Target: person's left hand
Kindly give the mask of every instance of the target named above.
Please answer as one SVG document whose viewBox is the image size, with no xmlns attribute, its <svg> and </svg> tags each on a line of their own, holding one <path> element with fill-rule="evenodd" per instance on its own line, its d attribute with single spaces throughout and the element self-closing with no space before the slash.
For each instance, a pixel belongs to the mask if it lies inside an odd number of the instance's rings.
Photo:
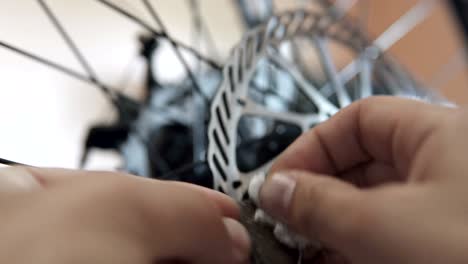
<svg viewBox="0 0 468 264">
<path fill-rule="evenodd" d="M 0 170 L 0 238 L 0 263 L 30 263 L 43 264 L 84 263 L 108 264 L 123 263 L 142 264 L 165 263 L 244 263 L 248 259 L 250 244 L 246 230 L 236 220 L 239 216 L 239 210 L 236 204 L 228 197 L 216 192 L 188 184 L 154 180 L 135 177 L 119 173 L 59 170 L 12 167 Z"/>
</svg>

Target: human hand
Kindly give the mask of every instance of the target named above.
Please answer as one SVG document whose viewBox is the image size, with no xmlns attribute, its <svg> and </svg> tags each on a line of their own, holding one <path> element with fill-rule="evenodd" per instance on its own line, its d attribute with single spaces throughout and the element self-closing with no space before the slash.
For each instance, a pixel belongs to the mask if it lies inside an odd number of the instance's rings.
<svg viewBox="0 0 468 264">
<path fill-rule="evenodd" d="M 278 157 L 271 169 L 267 179 L 260 191 L 260 205 L 267 213 L 284 222 L 295 231 L 312 239 L 317 239 L 327 248 L 336 253 L 322 261 L 330 263 L 468 263 L 468 110 L 461 108 L 447 108 L 412 100 L 387 97 L 374 97 L 355 103 L 303 135 Z"/>
<path fill-rule="evenodd" d="M 35 263 L 39 264 L 86 263 L 129 263 L 133 264 L 174 263 L 243 263 L 248 259 L 249 243 L 248 236 L 245 230 L 236 220 L 239 216 L 239 210 L 234 202 L 226 196 L 210 190 L 186 184 L 146 179 L 115 173 L 22 168 L 9 168 L 0 170 L 0 263 Z"/>
</svg>

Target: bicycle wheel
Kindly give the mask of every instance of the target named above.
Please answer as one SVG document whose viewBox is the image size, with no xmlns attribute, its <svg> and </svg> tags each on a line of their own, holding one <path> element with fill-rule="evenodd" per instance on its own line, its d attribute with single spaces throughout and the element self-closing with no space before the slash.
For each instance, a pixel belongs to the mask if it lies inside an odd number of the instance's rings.
<svg viewBox="0 0 468 264">
<path fill-rule="evenodd" d="M 449 103 L 425 86 L 452 87 L 466 67 L 460 51 L 463 46 L 447 8 L 438 2 L 428 0 L 414 1 L 332 1 L 204 1 L 188 0 L 184 2 L 169 1 L 79 0 L 74 1 L 42 0 L 33 1 L 19 0 L 0 3 L 0 74 L 4 83 L 0 91 L 0 107 L 3 113 L 0 155 L 24 163 L 42 166 L 91 167 L 97 163 L 102 170 L 105 158 L 92 155 L 95 149 L 110 150 L 121 158 L 104 169 L 119 169 L 142 176 L 190 182 L 219 190 L 239 200 L 247 198 L 246 191 L 252 175 L 266 171 L 277 155 L 302 133 L 328 118 L 354 101 L 373 95 L 383 94 L 412 97 L 439 103 Z M 255 250 L 268 257 L 257 257 L 255 263 L 264 263 L 266 259 L 285 259 L 293 264 L 295 257 L 275 258 L 283 251 L 269 248 Z M 420 35 L 427 35 L 427 30 L 439 32 L 446 45 L 433 45 Z M 447 95 L 461 103 L 468 98 L 462 89 L 450 89 Z M 413 60 L 407 59 L 421 52 L 426 53 Z M 0 163 L 17 164 L 10 160 L 0 159 Z M 265 243 L 255 247 L 266 247 L 271 244 Z M 132 59 L 137 53 L 140 60 Z M 411 54 L 401 54 L 410 49 Z"/>
<path fill-rule="evenodd" d="M 451 53 L 434 63 L 434 81 L 427 78 L 421 81 L 419 68 L 405 61 L 409 71 L 394 61 L 409 57 L 398 55 L 399 44 L 424 26 L 438 24 L 454 29 L 453 22 L 433 17 L 441 12 L 447 18 L 448 11 L 432 1 L 402 1 L 391 4 L 400 7 L 387 19 L 397 23 L 382 22 L 374 29 L 374 15 L 384 3 L 345 1 L 256 1 L 216 1 L 210 2 L 130 1 L 27 1 L 3 2 L 0 15 L 4 22 L 0 37 L 3 79 L 6 83 L 1 90 L 3 111 L 15 113 L 5 115 L 2 142 L 2 155 L 23 163 L 45 166 L 78 167 L 82 144 L 87 154 L 90 149 L 110 149 L 120 154 L 121 169 L 140 175 L 187 181 L 221 189 L 238 198 L 244 194 L 250 175 L 277 155 L 299 134 L 317 122 L 322 121 L 352 101 L 373 94 L 392 94 L 421 95 L 424 84 L 441 84 L 452 78 L 453 68 L 460 69 L 460 60 L 451 63 Z M 301 17 L 324 23 L 310 27 L 308 32 L 282 32 Z M 86 131 L 91 123 L 95 123 L 98 115 L 105 116 L 106 121 L 94 126 L 86 139 Z M 48 66 L 43 68 L 19 58 L 15 52 Z M 238 109 L 230 114 L 238 116 L 235 121 L 226 119 L 226 107 Z M 259 29 L 278 35 L 260 41 Z M 378 35 L 376 48 L 368 48 L 374 31 Z M 93 162 L 81 161 L 89 168 L 104 161 L 102 157 Z M 252 50 L 252 39 L 266 46 L 259 50 Z M 251 61 L 251 66 L 238 57 L 241 49 Z M 272 13 L 279 14 L 286 9 L 297 10 L 268 20 Z M 227 89 L 233 86 L 243 94 L 233 96 Z M 316 113 L 315 119 L 305 120 L 300 119 L 308 113 Z M 137 52 L 142 60 L 127 66 Z M 347 75 L 344 65 L 356 59 Z M 231 130 L 223 132 L 220 126 L 228 123 Z M 457 51 L 460 45 L 451 44 L 450 50 Z M 379 55 L 389 50 L 396 56 Z M 242 41 L 238 41 L 243 31 L 248 31 Z M 225 134 L 229 132 L 231 141 L 228 145 Z M 233 56 L 229 56 L 229 49 L 235 46 Z M 382 36 L 381 28 L 389 28 Z M 345 15 L 343 8 L 349 10 L 350 15 Z M 283 123 L 272 120 L 278 116 Z M 288 125 L 288 119 L 294 120 L 293 125 Z M 311 101 L 310 91 L 316 94 Z M 235 78 L 234 85 L 227 83 Z"/>
</svg>

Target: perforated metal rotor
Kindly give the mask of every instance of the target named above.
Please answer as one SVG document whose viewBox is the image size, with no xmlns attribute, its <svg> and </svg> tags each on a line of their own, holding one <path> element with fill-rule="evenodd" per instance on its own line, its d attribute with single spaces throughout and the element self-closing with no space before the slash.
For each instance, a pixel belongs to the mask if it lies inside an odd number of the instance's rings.
<svg viewBox="0 0 468 264">
<path fill-rule="evenodd" d="M 214 188 L 224 192 L 238 199 L 242 199 L 248 188 L 248 184 L 253 175 L 268 168 L 271 161 L 249 171 L 240 171 L 236 158 L 236 152 L 240 142 L 237 134 L 240 119 L 245 116 L 249 116 L 272 119 L 299 127 L 302 132 L 325 120 L 353 101 L 376 94 L 413 95 L 420 94 L 411 78 L 397 65 L 382 55 L 378 47 L 368 44 L 366 40 L 350 22 L 330 15 L 301 10 L 297 10 L 271 17 L 268 21 L 245 34 L 241 42 L 233 50 L 230 57 L 223 70 L 223 79 L 212 103 L 208 134 L 209 143 L 207 157 L 214 179 Z M 252 98 L 249 92 L 252 88 L 251 82 L 259 66 L 265 59 L 288 74 L 293 83 L 293 87 L 305 98 L 315 104 L 315 110 L 308 113 L 301 113 L 293 111 L 274 111 Z M 326 80 L 320 87 L 313 83 L 314 76 L 306 75 L 301 67 L 296 65 L 290 56 L 280 51 L 283 43 L 289 43 L 297 38 L 303 38 L 311 42 L 317 51 Z M 354 52 L 354 60 L 341 70 L 337 70 L 327 42 L 335 42 L 345 46 Z"/>
</svg>

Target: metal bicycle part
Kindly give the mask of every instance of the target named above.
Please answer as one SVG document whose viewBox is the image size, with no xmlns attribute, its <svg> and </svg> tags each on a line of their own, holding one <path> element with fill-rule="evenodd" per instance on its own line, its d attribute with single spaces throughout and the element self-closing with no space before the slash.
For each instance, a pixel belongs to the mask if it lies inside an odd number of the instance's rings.
<svg viewBox="0 0 468 264">
<path fill-rule="evenodd" d="M 391 28 L 373 43 L 369 43 L 356 27 L 344 18 L 331 15 L 332 11 L 325 14 L 302 10 L 287 12 L 270 18 L 268 22 L 264 23 L 245 34 L 241 42 L 233 50 L 230 58 L 223 68 L 223 80 L 211 105 L 211 115 L 208 131 L 209 142 L 207 159 L 214 178 L 214 188 L 240 200 L 245 197 L 252 176 L 269 168 L 274 157 L 246 170 L 240 168 L 238 153 L 243 141 L 238 129 L 252 131 L 255 135 L 255 125 L 269 123 L 270 131 L 278 132 L 284 131 L 285 124 L 294 126 L 300 129 L 299 134 L 324 121 L 353 101 L 373 95 L 382 94 L 421 97 L 431 100 L 436 97 L 418 86 L 404 70 L 383 52 L 404 34 L 417 24 L 414 20 L 421 19 L 427 14 L 422 11 L 431 7 L 425 4 L 413 8 L 410 25 L 402 30 L 401 26 L 409 16 L 403 16 L 398 22 L 398 34 L 394 34 L 395 27 Z M 283 75 L 281 87 L 269 85 L 269 89 L 276 88 L 276 94 L 291 89 L 298 106 L 302 105 L 305 99 L 313 104 L 309 112 L 294 111 L 289 103 L 285 103 L 280 107 L 275 104 L 261 103 L 256 99 L 252 90 L 257 90 L 254 80 L 265 64 L 274 65 Z M 316 48 L 326 80 L 320 87 L 314 82 L 315 76 L 306 76 L 300 67 L 296 66 L 287 52 L 282 51 L 283 46 L 298 38 L 304 38 Z M 328 42 L 343 45 L 354 53 L 354 60 L 342 69 L 338 70 L 330 51 Z M 259 120 L 251 122 L 247 125 L 241 120 L 246 117 L 252 117 L 269 120 Z M 262 153 L 254 153 L 251 158 L 257 158 Z M 415 18 L 413 14 L 419 11 L 420 16 Z M 261 94 L 266 95 L 266 87 Z"/>
<path fill-rule="evenodd" d="M 144 83 L 145 95 L 142 101 L 129 96 L 120 85 L 110 85 L 88 55 L 72 26 L 62 20 L 64 16 L 63 11 L 50 0 L 35 0 L 55 28 L 76 59 L 82 70 L 75 70 L 57 62 L 47 56 L 14 46 L 8 41 L 0 40 L 0 46 L 68 75 L 76 80 L 87 82 L 103 92 L 117 111 L 117 117 L 113 123 L 103 122 L 90 129 L 89 135 L 96 135 L 85 142 L 85 154 L 91 148 L 96 148 L 117 151 L 123 158 L 124 163 L 120 168 L 139 175 L 172 179 L 181 179 L 177 174 L 181 169 L 188 168 L 187 175 L 196 170 L 208 171 L 205 157 L 208 150 L 206 143 L 208 139 L 211 145 L 225 144 L 220 149 L 227 151 L 217 153 L 217 164 L 211 156 L 210 171 L 216 171 L 219 166 L 224 168 L 226 161 L 237 166 L 242 174 L 249 173 L 271 159 L 299 133 L 324 120 L 349 103 L 360 98 L 380 93 L 413 96 L 421 96 L 420 91 L 409 75 L 389 57 L 379 56 L 402 35 L 426 18 L 427 11 L 434 1 L 426 0 L 397 23 L 391 26 L 383 36 L 376 39 L 372 44 L 368 43 L 351 21 L 342 19 L 346 10 L 355 4 L 356 0 L 342 0 L 338 1 L 318 0 L 309 3 L 323 3 L 323 8 L 313 11 L 297 11 L 273 17 L 268 24 L 264 22 L 281 3 L 270 0 L 257 0 L 258 5 L 242 0 L 237 1 L 237 6 L 244 7 L 244 14 L 239 12 L 240 24 L 248 24 L 246 16 L 260 23 L 258 27 L 250 31 L 233 53 L 225 67 L 221 64 L 222 56 L 216 51 L 217 46 L 208 32 L 209 20 L 199 9 L 203 2 L 186 0 L 192 10 L 194 43 L 188 45 L 181 41 L 170 26 L 163 15 L 160 19 L 158 12 L 166 10 L 145 0 L 132 3 L 144 7 L 153 24 L 144 19 L 131 6 L 115 0 L 89 0 L 90 4 L 128 20 L 146 31 L 141 52 L 148 67 L 148 78 Z M 178 82 L 169 84 L 161 83 L 155 71 L 159 66 L 156 60 L 163 51 L 156 47 L 165 43 L 173 52 L 182 51 L 184 56 L 178 56 L 180 64 L 188 65 L 182 60 L 191 58 L 199 63 L 198 67 L 191 66 L 181 70 L 186 74 Z M 219 112 L 211 110 L 212 121 L 226 125 L 230 122 L 237 122 L 229 135 L 231 143 L 225 143 L 225 131 L 218 127 L 216 136 L 207 127 L 209 106 L 206 102 L 211 99 L 217 86 L 218 77 L 224 67 L 224 87 L 232 85 L 225 81 L 232 82 L 234 92 L 221 88 L 213 105 L 221 105 Z M 315 59 L 321 63 L 323 76 L 318 78 L 312 73 L 306 71 L 299 61 L 303 44 L 294 44 L 292 40 L 304 38 L 318 51 Z M 330 43 L 338 43 L 354 53 L 354 61 L 344 68 L 334 65 L 335 59 L 329 48 Z M 168 154 L 155 146 L 160 146 L 168 151 L 179 145 L 179 135 L 189 135 L 190 140 L 183 140 L 181 156 L 175 155 L 170 160 L 178 161 L 169 166 L 164 157 Z M 216 188 L 236 189 L 248 183 L 234 178 L 230 188 L 216 184 Z M 229 177 L 237 171 L 222 169 Z M 223 182 L 223 176 L 217 171 L 217 182 Z M 227 113 L 222 104 L 228 105 L 232 113 Z M 172 144 L 162 144 L 168 136 Z M 329 81 L 325 83 L 318 81 L 322 77 Z M 260 117 L 267 120 L 255 120 L 251 117 Z M 297 1 L 303 3 L 302 7 L 306 8 L 306 1 Z M 231 115 L 226 122 L 225 115 Z M 83 155 L 83 165 L 87 156 Z"/>
</svg>

